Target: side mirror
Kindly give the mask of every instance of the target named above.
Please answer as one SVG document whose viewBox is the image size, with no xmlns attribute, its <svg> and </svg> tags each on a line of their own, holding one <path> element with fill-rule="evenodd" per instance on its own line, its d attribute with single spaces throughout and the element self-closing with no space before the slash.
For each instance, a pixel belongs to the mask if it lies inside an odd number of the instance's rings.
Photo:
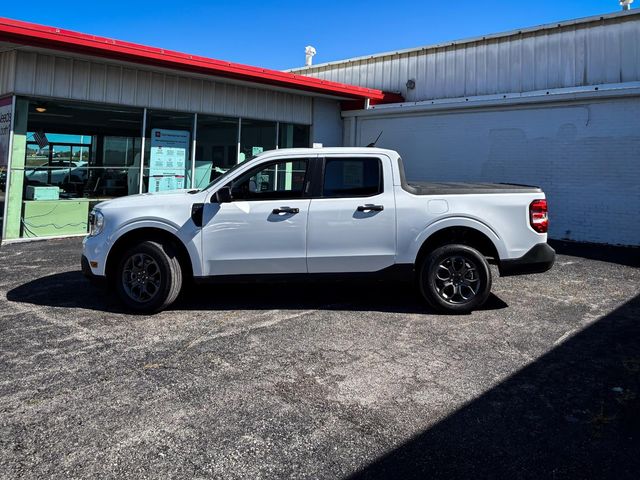
<svg viewBox="0 0 640 480">
<path fill-rule="evenodd" d="M 224 203 L 228 203 L 232 201 L 231 187 L 227 186 L 224 186 L 218 190 L 213 198 L 215 202 L 220 204 Z"/>
</svg>

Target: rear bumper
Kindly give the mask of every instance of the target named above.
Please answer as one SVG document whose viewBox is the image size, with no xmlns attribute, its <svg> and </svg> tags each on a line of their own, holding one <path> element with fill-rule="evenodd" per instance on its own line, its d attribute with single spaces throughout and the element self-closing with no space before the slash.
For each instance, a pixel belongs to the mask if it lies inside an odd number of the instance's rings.
<svg viewBox="0 0 640 480">
<path fill-rule="evenodd" d="M 499 264 L 499 271 L 501 276 L 507 276 L 547 272 L 553 266 L 555 259 L 555 251 L 546 243 L 539 243 L 533 247 L 524 255 L 518 259 L 502 260 Z"/>
</svg>

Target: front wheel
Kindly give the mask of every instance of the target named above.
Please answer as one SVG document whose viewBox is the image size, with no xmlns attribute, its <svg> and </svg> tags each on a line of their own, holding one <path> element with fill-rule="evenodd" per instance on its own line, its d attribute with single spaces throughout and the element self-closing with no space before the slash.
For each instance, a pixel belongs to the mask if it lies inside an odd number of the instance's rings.
<svg viewBox="0 0 640 480">
<path fill-rule="evenodd" d="M 487 299 L 490 293 L 492 281 L 490 268 L 484 256 L 472 247 L 459 244 L 441 246 L 432 252 L 422 261 L 418 271 L 418 281 L 421 294 L 434 309 L 447 313 L 467 313 L 481 306 Z"/>
<path fill-rule="evenodd" d="M 180 292 L 182 285 L 182 270 L 175 251 L 171 246 L 151 241 L 144 241 L 127 250 L 119 263 L 115 278 L 116 291 L 123 302 L 129 309 L 142 313 L 153 313 L 162 310 L 174 302 Z"/>
</svg>

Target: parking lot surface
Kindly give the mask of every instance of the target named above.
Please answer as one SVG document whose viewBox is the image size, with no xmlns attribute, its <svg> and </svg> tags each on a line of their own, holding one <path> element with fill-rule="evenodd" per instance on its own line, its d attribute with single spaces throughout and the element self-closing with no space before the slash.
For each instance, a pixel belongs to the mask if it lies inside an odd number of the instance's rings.
<svg viewBox="0 0 640 480">
<path fill-rule="evenodd" d="M 494 279 L 494 294 L 485 309 L 466 316 L 437 315 L 426 309 L 410 286 L 390 283 L 340 284 L 219 285 L 194 288 L 170 310 L 153 316 L 128 315 L 108 293 L 87 283 L 79 271 L 80 239 L 66 239 L 1 246 L 0 257 L 0 478 L 453 478 L 637 478 L 640 465 L 640 270 L 634 267 L 563 255 L 548 274 Z"/>
</svg>

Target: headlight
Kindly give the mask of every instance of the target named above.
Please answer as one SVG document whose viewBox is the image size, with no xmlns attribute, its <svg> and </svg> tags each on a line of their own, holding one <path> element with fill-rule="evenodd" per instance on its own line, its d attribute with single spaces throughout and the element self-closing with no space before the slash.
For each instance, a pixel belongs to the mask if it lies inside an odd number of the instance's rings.
<svg viewBox="0 0 640 480">
<path fill-rule="evenodd" d="M 90 225 L 89 234 L 91 236 L 95 236 L 101 233 L 104 227 L 104 215 L 98 210 L 93 210 L 90 215 L 89 220 L 89 227 Z"/>
</svg>

